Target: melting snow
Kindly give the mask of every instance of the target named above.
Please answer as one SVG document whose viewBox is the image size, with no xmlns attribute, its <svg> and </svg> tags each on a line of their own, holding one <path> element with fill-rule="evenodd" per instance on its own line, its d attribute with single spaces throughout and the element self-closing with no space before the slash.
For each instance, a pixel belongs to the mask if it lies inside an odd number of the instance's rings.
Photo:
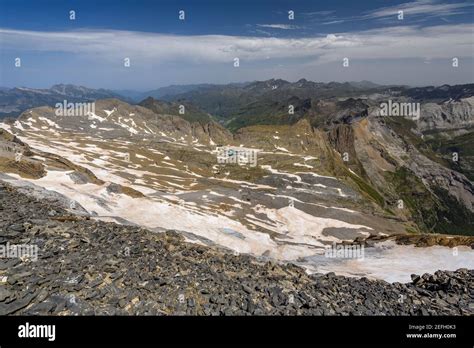
<svg viewBox="0 0 474 348">
<path fill-rule="evenodd" d="M 103 110 L 107 115 L 108 118 L 112 113 L 116 111 L 115 107 L 114 109 L 109 111 L 110 110 Z"/>
<path fill-rule="evenodd" d="M 49 119 L 45 117 L 38 117 L 39 120 L 46 122 L 49 126 L 54 127 L 58 129 L 61 129 L 61 127 L 57 124 Z"/>
<path fill-rule="evenodd" d="M 439 246 L 425 247 L 416 247 L 412 245 L 398 245 L 391 241 L 380 243 L 371 248 L 364 248 L 364 257 L 360 259 L 330 259 L 320 255 L 309 258 L 307 259 L 311 265 L 307 268 L 312 272 L 334 272 L 341 275 L 375 278 L 384 280 L 390 282 L 400 282 L 404 283 L 411 281 L 410 274 L 416 274 L 433 273 L 439 270 L 456 270 L 460 268 L 474 269 L 474 263 L 473 251 L 469 247 L 463 246 L 457 247 L 457 255 L 453 254 L 453 249 L 446 247 Z"/>
<path fill-rule="evenodd" d="M 102 123 L 103 122 L 107 119 L 102 117 L 101 117 L 92 112 L 89 112 L 88 115 L 88 119 L 91 120 L 97 120 Z"/>
</svg>

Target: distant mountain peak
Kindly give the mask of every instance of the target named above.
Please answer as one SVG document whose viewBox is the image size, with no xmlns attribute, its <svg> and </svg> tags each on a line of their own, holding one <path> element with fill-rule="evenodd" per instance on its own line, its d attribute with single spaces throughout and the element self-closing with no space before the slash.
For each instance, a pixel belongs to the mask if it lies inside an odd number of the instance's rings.
<svg viewBox="0 0 474 348">
<path fill-rule="evenodd" d="M 42 106 L 54 106 L 57 102 L 61 103 L 65 100 L 72 103 L 83 102 L 89 102 L 101 99 L 116 98 L 131 102 L 130 98 L 123 97 L 112 91 L 101 89 L 94 89 L 82 86 L 78 86 L 71 84 L 57 84 L 48 89 L 39 89 L 24 87 L 13 88 L 1 91 L 0 100 L 0 116 L 17 117 L 24 111 L 30 108 Z"/>
</svg>

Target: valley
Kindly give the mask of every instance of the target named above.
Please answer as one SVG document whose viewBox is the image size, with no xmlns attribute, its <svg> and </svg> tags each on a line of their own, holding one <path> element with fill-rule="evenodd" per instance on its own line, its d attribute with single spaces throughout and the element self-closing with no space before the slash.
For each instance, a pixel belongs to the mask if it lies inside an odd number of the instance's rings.
<svg viewBox="0 0 474 348">
<path fill-rule="evenodd" d="M 26 110 L 15 120 L 2 122 L 2 145 L 13 147 L 20 157 L 6 152 L 1 158 L 1 180 L 38 198 L 59 200 L 65 209 L 92 219 L 146 228 L 157 233 L 173 230 L 179 232 L 188 242 L 219 248 L 226 252 L 251 255 L 258 258 L 300 265 L 310 273 L 333 272 L 344 275 L 407 282 L 412 273 L 434 272 L 440 268 L 454 270 L 460 267 L 474 268 L 470 239 L 455 247 L 437 246 L 424 248 L 400 245 L 387 241 L 366 250 L 364 259 L 326 259 L 324 251 L 333 244 L 345 244 L 377 236 L 434 234 L 474 236 L 473 213 L 474 191 L 472 182 L 460 172 L 469 174 L 469 169 L 459 170 L 437 149 L 450 147 L 436 142 L 430 132 L 436 129 L 448 133 L 460 128 L 468 130 L 472 119 L 472 97 L 458 101 L 463 106 L 449 106 L 446 110 L 458 121 L 449 128 L 437 112 L 427 113 L 434 108 L 422 104 L 420 119 L 415 122 L 399 117 L 381 117 L 377 105 L 387 98 L 387 89 L 379 85 L 364 89 L 337 85 L 336 93 L 349 93 L 351 97 L 314 99 L 295 110 L 299 116 L 295 119 L 272 122 L 275 113 L 266 107 L 266 100 L 273 100 L 280 112 L 288 112 L 288 104 L 278 101 L 280 87 L 292 98 L 309 97 L 315 87 L 308 81 L 289 82 L 274 80 L 242 86 L 231 86 L 234 102 L 242 110 L 255 103 L 250 96 L 260 96 L 261 111 L 250 107 L 248 117 L 232 110 L 233 120 L 259 119 L 259 114 L 266 115 L 262 124 L 241 123 L 244 127 L 223 127 L 222 117 L 209 113 L 213 105 L 197 103 L 194 97 L 177 101 L 160 101 L 150 97 L 136 105 L 116 98 L 94 100 L 94 110 L 72 116 L 58 116 L 53 107 L 42 106 Z M 218 154 L 221 147 L 256 151 L 256 165 L 218 162 Z M 217 86 L 189 92 L 200 93 L 203 101 L 211 102 Z M 469 161 L 470 144 L 464 142 L 460 156 L 464 169 Z M 245 89 L 244 96 L 234 99 L 238 89 Z M 426 141 L 420 142 L 419 134 L 426 131 Z"/>
</svg>

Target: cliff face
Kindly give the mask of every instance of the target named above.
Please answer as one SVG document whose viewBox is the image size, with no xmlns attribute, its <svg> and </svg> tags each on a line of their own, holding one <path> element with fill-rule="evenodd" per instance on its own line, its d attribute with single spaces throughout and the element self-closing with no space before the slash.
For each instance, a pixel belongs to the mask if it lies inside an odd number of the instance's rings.
<svg viewBox="0 0 474 348">
<path fill-rule="evenodd" d="M 332 147 L 341 154 L 345 157 L 345 161 L 349 164 L 354 164 L 356 159 L 356 152 L 354 146 L 354 132 L 352 126 L 347 124 L 341 124 L 343 125 L 338 125 L 333 128 L 327 133 L 329 141 Z"/>
<path fill-rule="evenodd" d="M 461 99 L 457 101 L 448 101 L 440 104 L 430 103 L 421 104 L 421 111 L 420 118 L 417 122 L 417 126 L 421 131 L 434 130 L 445 130 L 463 128 L 469 128 L 474 126 L 474 97 L 470 97 Z"/>
<path fill-rule="evenodd" d="M 204 143 L 210 143 L 212 142 L 217 145 L 223 144 L 227 144 L 232 142 L 233 137 L 231 133 L 226 129 L 214 121 L 209 122 L 204 124 L 197 122 L 190 124 L 192 136 L 197 138 L 200 141 Z"/>
<path fill-rule="evenodd" d="M 9 172 L 17 174 L 26 178 L 30 178 L 37 179 L 42 177 L 46 174 L 44 166 L 41 162 L 32 158 L 33 154 L 29 146 L 15 136 L 3 129 L 0 129 L 0 171 L 5 172 Z"/>
<path fill-rule="evenodd" d="M 384 119 L 379 117 L 369 117 L 349 125 L 337 126 L 327 133 L 331 143 L 338 152 L 349 154 L 347 165 L 361 177 L 367 184 L 372 186 L 383 198 L 378 203 L 396 215 L 416 222 L 422 230 L 436 232 L 470 234 L 474 233 L 474 228 L 472 224 L 474 220 L 474 187 L 471 181 L 461 174 L 442 165 L 426 156 L 415 147 L 408 138 L 396 133 Z"/>
</svg>

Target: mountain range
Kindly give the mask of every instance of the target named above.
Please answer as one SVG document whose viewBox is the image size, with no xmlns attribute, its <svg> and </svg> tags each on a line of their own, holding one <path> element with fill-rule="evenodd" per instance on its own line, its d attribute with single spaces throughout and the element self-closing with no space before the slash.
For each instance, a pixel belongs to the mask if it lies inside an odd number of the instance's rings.
<svg viewBox="0 0 474 348">
<path fill-rule="evenodd" d="M 77 102 L 90 102 L 98 99 L 118 97 L 126 101 L 132 102 L 132 99 L 123 96 L 110 90 L 102 89 L 95 89 L 68 84 L 57 84 L 48 89 L 38 89 L 22 87 L 10 88 L 0 88 L 0 118 L 11 117 L 15 117 L 27 109 L 39 106 L 53 106 L 57 103 L 62 103 L 66 98 L 68 102 L 76 103 Z"/>
<path fill-rule="evenodd" d="M 294 83 L 274 79 L 243 84 L 174 86 L 158 99 L 148 96 L 138 103 L 127 101 L 115 92 L 63 85 L 54 86 L 49 90 L 34 90 L 19 88 L 3 91 L 2 105 L 17 110 L 32 104 L 17 117 L 3 121 L 0 163 L 4 180 L 13 185 L 32 185 L 39 198 L 46 195 L 44 190 L 57 192 L 68 209 L 90 217 L 125 224 L 136 224 L 157 231 L 173 229 L 195 243 L 218 246 L 223 249 L 300 264 L 310 270 L 321 270 L 321 260 L 314 260 L 332 242 L 345 243 L 356 239 L 397 234 L 421 234 L 474 235 L 474 176 L 473 127 L 474 85 L 410 88 L 402 86 L 381 86 L 370 83 L 318 83 L 302 79 Z M 64 100 L 94 101 L 96 110 L 73 116 L 58 116 L 52 103 Z M 382 116 L 381 106 L 387 103 L 419 105 L 419 117 Z M 257 165 L 219 162 L 222 148 L 230 154 L 253 152 Z M 353 267 L 348 264 L 344 272 L 386 278 L 378 271 Z M 414 251 L 410 257 L 421 257 L 421 251 Z M 337 264 L 324 264 L 329 270 Z"/>
</svg>

